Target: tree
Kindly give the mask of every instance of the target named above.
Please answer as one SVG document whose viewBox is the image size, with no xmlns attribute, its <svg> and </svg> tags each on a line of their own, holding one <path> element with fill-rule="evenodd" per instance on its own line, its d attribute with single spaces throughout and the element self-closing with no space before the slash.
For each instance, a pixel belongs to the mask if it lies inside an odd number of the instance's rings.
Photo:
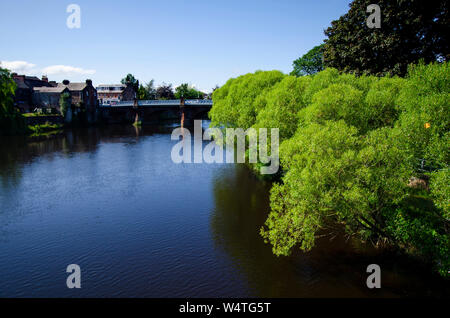
<svg viewBox="0 0 450 318">
<path fill-rule="evenodd" d="M 343 74 L 333 67 L 311 76 L 296 77 L 284 75 L 275 71 L 247 74 L 230 80 L 213 94 L 214 104 L 209 114 L 213 125 L 228 127 L 279 128 L 281 140 L 280 157 L 282 170 L 280 183 L 274 183 L 271 192 L 271 211 L 261 234 L 271 245 L 276 255 L 288 255 L 295 246 L 307 251 L 313 247 L 318 236 L 343 229 L 351 237 L 392 246 L 432 264 L 442 275 L 447 276 L 450 264 L 449 205 L 449 121 L 448 103 L 450 87 L 448 62 L 434 63 L 427 65 L 421 64 L 410 67 L 406 78 Z M 424 189 L 415 188 L 410 177 L 424 178 Z M 416 163 L 425 160 L 425 165 Z"/>
<path fill-rule="evenodd" d="M 139 87 L 137 95 L 139 100 L 148 100 L 149 98 L 148 99 L 148 94 L 144 86 L 141 84 Z"/>
<path fill-rule="evenodd" d="M 153 79 L 146 83 L 144 87 L 147 95 L 147 98 L 150 100 L 155 100 L 156 98 L 156 90 L 154 86 L 154 79 Z"/>
<path fill-rule="evenodd" d="M 220 88 L 214 91 L 213 96 L 214 106 L 209 113 L 213 126 L 236 127 L 247 129 L 256 123 L 256 117 L 259 110 L 263 107 L 255 103 L 256 98 L 266 90 L 283 79 L 285 75 L 278 71 L 259 71 L 240 76 L 237 78 L 228 80 L 226 84 Z"/>
<path fill-rule="evenodd" d="M 323 62 L 323 50 L 324 44 L 316 46 L 300 58 L 293 62 L 293 70 L 290 75 L 298 76 L 311 75 L 321 71 L 324 69 Z"/>
<path fill-rule="evenodd" d="M 268 89 L 255 100 L 255 104 L 261 109 L 258 114 L 256 120 L 255 128 L 279 128 L 279 136 L 281 141 L 292 137 L 296 131 L 298 126 L 298 114 L 301 109 L 305 107 L 304 98 L 304 92 L 311 79 L 310 77 L 303 77 L 299 78 L 292 76 L 287 76 L 281 81 L 275 84 L 272 89 Z"/>
<path fill-rule="evenodd" d="M 166 99 L 164 100 L 170 99 L 174 99 L 174 94 L 172 86 L 172 84 L 168 84 L 162 83 L 156 90 L 156 99 Z"/>
<path fill-rule="evenodd" d="M 195 88 L 186 83 L 185 83 L 175 88 L 175 98 L 180 99 L 182 96 L 186 99 L 202 99 L 204 95 L 204 93 L 195 89 Z"/>
<path fill-rule="evenodd" d="M 449 2 L 445 0 L 380 0 L 376 3 L 381 7 L 381 28 L 370 28 L 365 24 L 369 15 L 366 10 L 373 0 L 354 0 L 350 5 L 350 10 L 338 20 L 332 21 L 331 26 L 325 32 L 326 38 L 324 49 L 324 62 L 327 67 L 334 67 L 341 71 L 359 74 L 366 73 L 376 75 L 393 74 L 404 76 L 407 72 L 408 65 L 417 62 L 422 59 L 427 63 L 439 60 L 449 60 L 450 54 L 448 35 L 450 31 Z"/>
<path fill-rule="evenodd" d="M 59 102 L 60 106 L 60 111 L 63 117 L 66 117 L 68 111 L 70 110 L 71 106 L 71 97 L 70 93 L 66 92 L 65 92 L 61 94 Z"/>
<path fill-rule="evenodd" d="M 14 106 L 13 96 L 14 96 L 16 88 L 16 84 L 12 78 L 11 74 L 7 69 L 0 68 L 0 135 L 8 135 L 21 134 L 25 132 L 26 128 L 25 121 L 23 117 L 19 112 Z"/>
<path fill-rule="evenodd" d="M 121 80 L 121 83 L 126 85 L 130 85 L 134 88 L 135 92 L 138 92 L 139 90 L 140 85 L 139 84 L 139 80 L 136 79 L 133 75 L 129 73 L 129 74 L 125 75 L 127 76 Z"/>
</svg>

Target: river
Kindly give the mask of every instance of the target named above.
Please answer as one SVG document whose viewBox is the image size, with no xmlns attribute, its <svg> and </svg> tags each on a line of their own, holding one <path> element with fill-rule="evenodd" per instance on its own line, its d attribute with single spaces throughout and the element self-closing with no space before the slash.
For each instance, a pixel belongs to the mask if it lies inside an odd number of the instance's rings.
<svg viewBox="0 0 450 318">
<path fill-rule="evenodd" d="M 68 129 L 56 137 L 33 141 L 18 137 L 0 139 L 0 297 L 371 297 L 448 296 L 448 286 L 436 277 L 400 257 L 379 252 L 369 246 L 358 244 L 340 235 L 319 239 L 313 251 L 306 253 L 296 250 L 290 257 L 275 257 L 270 246 L 264 243 L 258 232 L 269 212 L 269 197 L 270 183 L 258 179 L 244 164 L 174 164 L 169 156 L 175 142 L 170 137 L 172 126 L 158 127 L 109 126 L 101 128 Z M 372 263 L 380 264 L 382 271 L 382 289 L 368 289 L 366 285 L 366 266 Z M 67 289 L 66 284 L 66 266 L 77 263 L 81 269 L 81 289 Z"/>
</svg>

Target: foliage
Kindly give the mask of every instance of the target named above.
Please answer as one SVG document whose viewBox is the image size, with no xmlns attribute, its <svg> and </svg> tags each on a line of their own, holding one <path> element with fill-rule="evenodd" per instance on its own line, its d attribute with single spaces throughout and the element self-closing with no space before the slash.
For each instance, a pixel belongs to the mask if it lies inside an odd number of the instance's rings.
<svg viewBox="0 0 450 318">
<path fill-rule="evenodd" d="M 288 255 L 295 246 L 307 251 L 313 247 L 317 236 L 343 226 L 348 234 L 364 240 L 395 246 L 404 252 L 430 262 L 445 277 L 449 267 L 449 180 L 448 163 L 450 114 L 449 110 L 450 74 L 448 62 L 411 66 L 405 79 L 397 77 L 356 76 L 352 74 L 340 74 L 337 69 L 329 68 L 312 76 L 295 77 L 273 72 L 258 72 L 231 79 L 213 94 L 214 103 L 210 115 L 213 125 L 247 128 L 280 128 L 281 143 L 280 158 L 283 172 L 280 181 L 274 184 L 271 191 L 271 211 L 261 233 L 277 255 Z M 417 190 L 408 185 L 411 176 L 425 179 L 425 189 Z"/>
<path fill-rule="evenodd" d="M 26 129 L 25 121 L 23 117 L 19 112 L 14 106 L 13 97 L 15 93 L 16 85 L 14 81 L 11 76 L 10 72 L 6 69 L 0 68 L 0 135 L 8 135 L 21 134 L 25 133 Z"/>
<path fill-rule="evenodd" d="M 62 129 L 64 125 L 60 124 L 51 124 L 47 122 L 45 124 L 39 125 L 28 126 L 28 129 L 31 134 L 32 137 L 37 136 L 46 135 L 46 133 L 58 131 Z"/>
<path fill-rule="evenodd" d="M 175 96 L 174 95 L 173 89 L 171 84 L 167 84 L 163 83 L 156 89 L 156 99 L 168 100 L 173 99 L 174 99 Z"/>
<path fill-rule="evenodd" d="M 66 117 L 67 113 L 71 107 L 71 97 L 70 93 L 66 92 L 62 94 L 61 94 L 59 102 L 60 106 L 60 111 L 63 117 Z"/>
<path fill-rule="evenodd" d="M 441 210 L 443 218 L 449 222 L 450 220 L 450 172 L 448 168 L 447 169 L 443 169 L 435 172 L 431 174 L 430 187 L 431 196 L 437 208 Z"/>
<path fill-rule="evenodd" d="M 274 85 L 272 89 L 267 90 L 256 98 L 254 102 L 258 109 L 261 109 L 256 118 L 255 128 L 279 128 L 279 134 L 280 140 L 288 139 L 293 136 L 297 128 L 298 122 L 298 113 L 305 105 L 303 98 L 304 92 L 310 81 L 309 77 L 298 78 L 291 76 L 287 76 L 281 81 Z"/>
<path fill-rule="evenodd" d="M 131 85 L 136 93 L 137 92 L 138 92 L 140 86 L 139 84 L 139 80 L 136 79 L 133 74 L 128 73 L 121 81 L 122 84 L 127 85 Z"/>
<path fill-rule="evenodd" d="M 448 270 L 450 267 L 450 241 L 448 233 L 445 229 L 445 220 L 439 217 L 440 213 L 433 204 L 431 200 L 417 196 L 410 196 L 398 205 L 397 209 L 384 211 L 383 215 L 386 225 L 386 230 L 397 242 L 400 246 L 410 254 L 414 255 L 421 258 L 425 261 L 432 261 L 435 268 L 442 276 L 449 276 Z"/>
<path fill-rule="evenodd" d="M 257 72 L 241 76 L 235 79 L 231 79 L 222 87 L 213 92 L 214 106 L 209 114 L 213 125 L 229 127 L 238 127 L 246 129 L 255 124 L 257 113 L 257 105 L 255 102 L 256 98 L 267 88 L 271 87 L 275 84 L 283 79 L 285 75 L 278 71 L 257 71 Z"/>
<path fill-rule="evenodd" d="M 195 89 L 194 87 L 189 86 L 189 84 L 185 83 L 175 88 L 175 94 L 174 94 L 176 99 L 181 99 L 182 97 L 186 99 L 203 99 L 204 93 Z"/>
<path fill-rule="evenodd" d="M 324 69 L 323 62 L 323 43 L 322 45 L 316 46 L 304 55 L 293 62 L 293 70 L 290 75 L 298 76 L 311 75 L 321 71 Z"/>
<path fill-rule="evenodd" d="M 449 104 L 450 96 L 450 83 L 449 79 L 450 69 L 450 64 L 447 62 L 442 64 L 438 63 L 427 65 L 421 64 L 411 67 L 405 87 L 401 90 L 398 101 L 401 112 L 397 125 L 402 131 L 402 142 L 411 154 L 411 157 L 417 165 L 419 159 L 426 159 L 426 165 L 432 168 L 441 168 L 448 167 L 449 162 L 450 118 Z"/>
<path fill-rule="evenodd" d="M 138 92 L 138 99 L 141 100 L 155 100 L 156 98 L 156 90 L 154 86 L 154 81 L 153 79 L 143 86 L 142 83 L 139 87 Z"/>
<path fill-rule="evenodd" d="M 366 73 L 376 75 L 392 74 L 403 76 L 407 73 L 407 66 L 412 63 L 416 63 L 422 59 L 427 63 L 439 60 L 448 60 L 450 52 L 448 38 L 450 32 L 449 15 L 449 3 L 445 0 L 426 1 L 422 0 L 412 0 L 408 1 L 402 0 L 380 0 L 375 3 L 381 7 L 381 28 L 372 29 L 366 26 L 366 21 L 369 16 L 365 9 L 374 2 L 370 0 L 354 0 L 350 5 L 350 10 L 337 20 L 331 22 L 331 26 L 325 31 L 326 38 L 324 49 L 324 59 L 326 67 L 333 67 L 345 72 L 353 72 L 357 74 Z"/>
</svg>

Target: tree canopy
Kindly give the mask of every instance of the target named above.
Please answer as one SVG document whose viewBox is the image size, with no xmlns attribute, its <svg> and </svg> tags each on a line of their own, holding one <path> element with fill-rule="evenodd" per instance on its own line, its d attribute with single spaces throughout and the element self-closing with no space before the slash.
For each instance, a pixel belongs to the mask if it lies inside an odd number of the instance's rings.
<svg viewBox="0 0 450 318">
<path fill-rule="evenodd" d="M 127 74 L 121 81 L 121 83 L 126 85 L 130 85 L 134 88 L 135 92 L 138 92 L 139 88 L 139 80 L 138 80 L 131 74 Z"/>
<path fill-rule="evenodd" d="M 15 93 L 16 88 L 16 84 L 12 78 L 11 73 L 6 69 L 0 68 L 0 135 L 11 135 L 24 133 L 26 127 L 25 122 L 22 116 L 19 112 L 14 106 L 13 98 Z"/>
<path fill-rule="evenodd" d="M 297 246 L 304 250 L 312 249 L 318 236 L 343 230 L 351 237 L 392 246 L 432 264 L 442 275 L 447 276 L 450 265 L 449 210 L 449 132 L 450 114 L 448 107 L 450 84 L 449 62 L 437 63 L 410 66 L 407 78 L 367 76 L 341 73 L 337 69 L 328 68 L 312 76 L 294 77 L 273 71 L 248 74 L 230 80 L 213 94 L 213 107 L 210 113 L 212 124 L 220 127 L 261 128 L 280 128 L 280 157 L 282 170 L 281 179 L 273 185 L 271 192 L 271 211 L 261 233 L 266 242 L 271 243 L 275 255 L 288 255 Z M 423 180 L 420 188 L 410 182 L 415 179 Z"/>
<path fill-rule="evenodd" d="M 370 28 L 365 24 L 369 14 L 365 10 L 374 1 L 368 0 L 354 0 L 350 5 L 350 10 L 337 20 L 331 22 L 331 26 L 325 31 L 326 38 L 324 49 L 324 60 L 326 66 L 336 68 L 341 71 L 363 74 L 383 75 L 387 74 L 404 76 L 407 72 L 408 65 L 423 60 L 427 63 L 446 60 L 450 58 L 448 35 L 450 31 L 449 2 L 445 0 L 380 0 L 376 2 L 381 7 L 381 28 Z"/>
<path fill-rule="evenodd" d="M 203 99 L 204 93 L 198 90 L 186 83 L 184 83 L 175 88 L 175 98 L 179 99 L 183 97 L 183 98 L 188 99 Z"/>
<path fill-rule="evenodd" d="M 141 84 L 139 87 L 138 92 L 138 98 L 141 100 L 152 100 L 156 99 L 156 90 L 154 86 L 154 81 L 153 79 L 144 85 Z"/>
<path fill-rule="evenodd" d="M 156 99 L 174 99 L 174 94 L 172 86 L 172 84 L 168 84 L 162 83 L 156 90 Z"/>
<path fill-rule="evenodd" d="M 324 44 L 316 46 L 304 55 L 293 62 L 293 70 L 290 75 L 298 76 L 311 75 L 321 71 L 324 69 L 323 60 L 323 50 Z"/>
</svg>

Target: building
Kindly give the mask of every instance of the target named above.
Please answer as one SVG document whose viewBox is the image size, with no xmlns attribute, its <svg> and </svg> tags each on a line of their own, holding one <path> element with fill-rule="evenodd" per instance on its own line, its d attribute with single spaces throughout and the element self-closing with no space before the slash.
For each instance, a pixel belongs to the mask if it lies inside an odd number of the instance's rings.
<svg viewBox="0 0 450 318">
<path fill-rule="evenodd" d="M 58 112 L 60 107 L 59 104 L 61 94 L 66 92 L 71 93 L 67 87 L 56 86 L 58 87 L 34 87 L 32 97 L 32 104 L 37 108 L 56 109 Z"/>
<path fill-rule="evenodd" d="M 101 105 L 105 106 L 109 106 L 114 105 L 121 101 L 128 101 L 136 99 L 136 93 L 132 85 L 118 84 L 102 84 L 97 87 L 98 98 Z"/>
<path fill-rule="evenodd" d="M 77 83 L 72 83 L 68 80 L 64 80 L 62 83 L 58 83 L 57 87 L 61 89 L 66 88 L 68 89 L 71 95 L 72 101 L 72 106 L 74 107 L 85 108 L 89 112 L 94 112 L 98 104 L 97 90 L 93 87 L 92 82 L 89 78 L 85 82 Z"/>
<path fill-rule="evenodd" d="M 38 108 L 55 109 L 56 111 L 60 111 L 60 105 L 59 105 L 61 94 L 68 92 L 71 96 L 72 110 L 75 115 L 85 110 L 89 118 L 95 113 L 98 102 L 96 89 L 92 86 L 92 81 L 88 79 L 83 83 L 72 83 L 68 80 L 64 80 L 63 83 L 58 83 L 56 86 L 34 87 L 32 95 L 32 104 L 34 108 Z"/>
<path fill-rule="evenodd" d="M 49 82 L 47 77 L 43 76 L 41 80 L 40 78 L 33 76 L 19 75 L 13 72 L 12 77 L 15 82 L 17 87 L 14 98 L 14 103 L 16 107 L 20 109 L 21 112 L 30 112 L 34 110 L 35 106 L 33 102 L 33 92 L 34 88 L 39 87 L 55 87 L 57 86 L 56 82 L 52 81 Z"/>
</svg>

